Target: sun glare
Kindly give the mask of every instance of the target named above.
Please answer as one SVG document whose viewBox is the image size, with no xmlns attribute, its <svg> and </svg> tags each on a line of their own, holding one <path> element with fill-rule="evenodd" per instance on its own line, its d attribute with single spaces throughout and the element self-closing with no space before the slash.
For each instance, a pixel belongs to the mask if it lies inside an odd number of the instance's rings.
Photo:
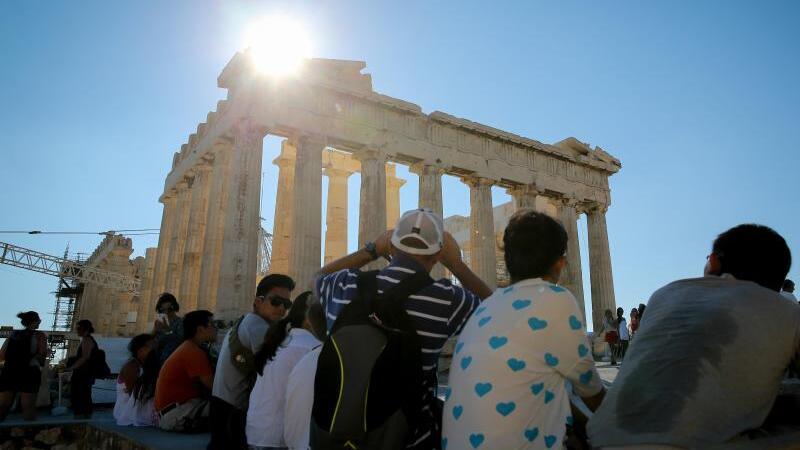
<svg viewBox="0 0 800 450">
<path fill-rule="evenodd" d="M 301 24 L 289 17 L 283 16 L 271 16 L 255 21 L 247 30 L 245 36 L 245 43 L 249 56 L 257 70 L 263 73 L 278 77 L 290 75 L 297 73 L 301 67 L 304 60 L 310 57 L 311 51 L 310 38 Z"/>
</svg>

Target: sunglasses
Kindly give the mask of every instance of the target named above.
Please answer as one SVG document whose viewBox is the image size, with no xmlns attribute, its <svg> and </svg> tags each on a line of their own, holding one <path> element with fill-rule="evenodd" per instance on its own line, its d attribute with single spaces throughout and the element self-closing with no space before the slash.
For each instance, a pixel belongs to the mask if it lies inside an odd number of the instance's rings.
<svg viewBox="0 0 800 450">
<path fill-rule="evenodd" d="M 283 297 L 275 295 L 273 295 L 266 298 L 262 296 L 257 297 L 264 301 L 268 300 L 273 307 L 284 306 L 285 309 L 290 309 L 292 305 L 292 301 L 288 298 Z"/>
</svg>

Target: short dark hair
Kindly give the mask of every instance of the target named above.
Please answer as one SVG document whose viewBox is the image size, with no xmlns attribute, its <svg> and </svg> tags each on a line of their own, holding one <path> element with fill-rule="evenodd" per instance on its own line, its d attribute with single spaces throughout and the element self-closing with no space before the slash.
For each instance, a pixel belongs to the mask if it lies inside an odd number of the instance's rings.
<svg viewBox="0 0 800 450">
<path fill-rule="evenodd" d="M 168 302 L 172 305 L 172 309 L 176 312 L 178 312 L 180 308 L 179 304 L 175 296 L 169 292 L 165 292 L 160 294 L 156 303 L 156 312 L 158 313 L 160 308 L 162 304 Z"/>
<path fill-rule="evenodd" d="M 783 290 L 790 290 L 788 289 L 794 290 L 795 288 L 795 283 L 790 279 L 786 279 L 783 284 L 782 287 Z"/>
<path fill-rule="evenodd" d="M 762 286 L 779 292 L 791 265 L 791 254 L 784 238 L 772 229 L 766 226 L 755 224 L 743 224 L 732 228 L 719 235 L 713 243 L 712 251 L 720 263 L 720 272 L 729 274 L 738 279 L 752 281 Z"/>
<path fill-rule="evenodd" d="M 547 274 L 560 257 L 566 252 L 568 238 L 566 230 L 560 223 L 546 214 L 530 210 L 522 210 L 515 213 L 510 219 L 503 236 L 504 254 L 507 269 L 513 282 L 524 279 L 540 277 Z"/>
<path fill-rule="evenodd" d="M 197 329 L 201 326 L 207 327 L 211 322 L 211 318 L 213 317 L 213 313 L 207 310 L 195 310 L 197 311 L 192 311 L 183 316 L 184 340 L 188 340 L 194 338 L 197 333 Z"/>
<path fill-rule="evenodd" d="M 291 291 L 295 288 L 295 281 L 290 277 L 283 274 L 269 274 L 262 278 L 258 284 L 255 296 L 266 296 L 269 292 L 271 290 L 276 287 L 280 287 L 285 288 Z"/>
<path fill-rule="evenodd" d="M 26 327 L 36 322 L 41 322 L 40 317 L 36 311 L 29 311 L 25 312 L 21 312 L 16 315 L 20 319 L 22 326 Z"/>
<path fill-rule="evenodd" d="M 83 320 L 79 320 L 76 324 L 76 328 L 80 327 L 84 329 L 88 334 L 92 334 L 95 331 L 93 325 L 91 321 L 87 319 L 81 319 Z"/>
<path fill-rule="evenodd" d="M 148 334 L 140 334 L 133 337 L 129 342 L 127 348 L 133 358 L 135 359 L 139 350 L 144 347 L 147 343 L 155 339 L 154 335 Z"/>
</svg>

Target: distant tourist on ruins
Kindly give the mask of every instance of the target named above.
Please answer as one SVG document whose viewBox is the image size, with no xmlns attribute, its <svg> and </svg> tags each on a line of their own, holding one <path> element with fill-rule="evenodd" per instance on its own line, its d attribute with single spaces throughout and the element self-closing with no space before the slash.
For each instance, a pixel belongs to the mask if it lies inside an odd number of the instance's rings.
<svg viewBox="0 0 800 450">
<path fill-rule="evenodd" d="M 184 341 L 169 357 L 161 368 L 156 385 L 154 405 L 159 417 L 159 428 L 169 431 L 191 432 L 207 429 L 209 413 L 209 397 L 213 384 L 214 372 L 206 347 L 216 340 L 217 330 L 213 320 L 213 313 L 206 310 L 198 310 L 186 314 L 183 319 Z"/>
<path fill-rule="evenodd" d="M 177 314 L 180 309 L 179 303 L 174 295 L 168 292 L 160 294 L 155 307 L 157 316 L 154 322 L 152 333 L 156 337 L 159 360 L 162 365 L 167 359 L 183 341 L 183 320 Z"/>
<path fill-rule="evenodd" d="M 75 418 L 84 419 L 90 418 L 93 412 L 92 389 L 96 375 L 96 363 L 95 354 L 99 348 L 92 334 L 94 330 L 92 322 L 86 319 L 77 322 L 75 330 L 81 340 L 76 355 L 68 360 L 68 364 L 65 371 L 71 373 L 70 378 L 71 406 Z"/>
<path fill-rule="evenodd" d="M 643 319 L 646 308 L 646 306 L 644 303 L 640 303 L 638 307 L 638 315 L 637 315 L 640 322 L 640 324 Z"/>
<path fill-rule="evenodd" d="M 617 346 L 617 359 L 620 360 L 624 359 L 626 353 L 630 342 L 630 333 L 627 322 L 624 316 L 624 309 L 620 307 L 617 310 L 617 325 L 619 337 L 619 342 Z"/>
<path fill-rule="evenodd" d="M 513 284 L 486 299 L 468 321 L 458 339 L 449 378 L 451 392 L 445 404 L 443 420 L 443 440 L 449 449 L 503 449 L 562 448 L 567 426 L 573 424 L 569 395 L 571 390 L 580 396 L 591 410 L 596 409 L 603 397 L 604 389 L 594 363 L 590 346 L 581 320 L 582 314 L 573 295 L 557 283 L 566 264 L 567 233 L 561 224 L 544 213 L 524 209 L 511 217 L 503 237 L 505 263 Z"/>
<path fill-rule="evenodd" d="M 4 362 L 0 376 L 0 422 L 4 421 L 18 392 L 19 393 L 24 420 L 31 421 L 36 420 L 36 401 L 41 382 L 41 370 L 46 361 L 47 351 L 46 334 L 37 330 L 41 322 L 38 312 L 28 311 L 17 314 L 24 329 L 13 331 L 0 348 L 0 361 Z"/>
<path fill-rule="evenodd" d="M 794 294 L 795 286 L 794 282 L 790 279 L 786 279 L 782 286 L 781 294 L 788 299 L 797 302 L 798 300 Z"/>
<path fill-rule="evenodd" d="M 249 404 L 246 417 L 246 432 L 247 442 L 251 449 L 272 449 L 289 447 L 284 438 L 284 428 L 289 422 L 300 423 L 310 419 L 311 409 L 302 417 L 293 417 L 285 416 L 287 387 L 290 382 L 290 373 L 302 358 L 313 349 L 322 344 L 316 336 L 308 314 L 310 303 L 318 303 L 310 291 L 306 291 L 296 298 L 287 316 L 274 324 L 266 333 L 262 346 L 255 356 L 255 360 L 258 376 L 249 398 Z M 311 383 L 301 388 L 313 392 L 314 382 L 312 377 Z M 322 310 L 318 306 L 317 313 Z"/>
<path fill-rule="evenodd" d="M 159 360 L 154 337 L 149 334 L 140 334 L 130 340 L 128 347 L 131 357 L 122 367 L 117 378 L 117 386 L 116 399 L 113 414 L 117 424 L 121 426 L 153 426 L 156 422 L 154 403 L 155 386 L 159 370 Z"/>
<path fill-rule="evenodd" d="M 454 238 L 444 230 L 442 217 L 427 209 L 416 209 L 404 213 L 393 230 L 384 233 L 358 251 L 328 264 L 320 270 L 315 289 L 327 313 L 329 331 L 343 314 L 350 310 L 360 311 L 349 307 L 357 299 L 359 307 L 364 304 L 363 295 L 359 293 L 359 282 L 370 298 L 400 300 L 404 306 L 404 323 L 417 332 L 409 337 L 419 341 L 414 346 L 421 349 L 421 354 L 405 355 L 414 360 L 421 360 L 421 370 L 408 368 L 415 378 L 422 378 L 422 387 L 403 385 L 401 379 L 394 388 L 396 392 L 403 392 L 407 389 L 415 394 L 403 396 L 408 408 L 414 408 L 418 413 L 408 413 L 406 419 L 412 421 L 412 430 L 404 439 L 410 448 L 438 449 L 441 445 L 440 434 L 441 406 L 435 396 L 438 384 L 437 371 L 439 354 L 447 339 L 457 333 L 482 299 L 491 295 L 491 289 L 471 271 L 461 258 L 461 252 Z M 360 277 L 360 268 L 382 257 L 391 257 L 391 262 L 376 275 Z M 459 286 L 445 278 L 435 281 L 427 275 L 438 261 L 460 281 Z M 322 372 L 318 367 L 317 377 L 318 383 Z M 318 403 L 315 397 L 315 412 Z M 320 365 L 324 359 L 320 354 Z"/>
<path fill-rule="evenodd" d="M 611 309 L 607 309 L 604 311 L 603 328 L 600 335 L 607 345 L 607 350 L 610 354 L 611 361 L 611 365 L 617 365 L 617 347 L 619 343 L 619 332 L 618 325 L 612 314 Z"/>
<path fill-rule="evenodd" d="M 798 331 L 800 327 L 800 308 L 788 302 L 778 293 L 791 265 L 790 251 L 783 237 L 768 227 L 751 224 L 735 226 L 718 236 L 707 259 L 703 277 L 672 282 L 654 293 L 648 304 L 647 320 L 642 323 L 636 337 L 635 350 L 628 357 L 600 408 L 589 422 L 588 433 L 593 447 L 615 447 L 654 445 L 700 448 L 746 439 L 747 432 L 762 426 L 774 403 L 785 371 L 798 355 Z"/>
<path fill-rule="evenodd" d="M 289 376 L 286 388 L 286 399 L 284 405 L 284 430 L 283 435 L 286 447 L 290 450 L 304 450 L 309 449 L 311 419 L 314 397 L 314 385 L 318 360 L 322 346 L 319 345 L 306 354 L 294 367 Z M 313 334 L 322 342 L 327 336 L 327 324 L 324 310 L 321 304 L 315 300 L 308 307 L 307 318 L 311 326 Z"/>
<path fill-rule="evenodd" d="M 246 448 L 245 425 L 249 395 L 255 381 L 257 367 L 254 362 L 254 356 L 261 347 L 269 327 L 283 318 L 291 304 L 290 297 L 296 283 L 289 277 L 281 274 L 270 274 L 261 279 L 256 289 L 251 311 L 240 317 L 226 334 L 221 347 L 216 368 L 212 392 L 210 412 L 211 437 L 208 449 Z"/>
<path fill-rule="evenodd" d="M 630 319 L 629 328 L 631 340 L 634 337 L 639 327 L 639 322 L 638 309 L 632 308 L 630 314 Z"/>
</svg>

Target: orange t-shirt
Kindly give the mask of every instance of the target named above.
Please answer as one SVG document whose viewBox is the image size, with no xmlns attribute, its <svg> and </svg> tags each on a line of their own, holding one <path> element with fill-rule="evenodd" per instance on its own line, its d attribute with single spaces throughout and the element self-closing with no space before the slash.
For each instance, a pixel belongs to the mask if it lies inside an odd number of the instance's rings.
<svg viewBox="0 0 800 450">
<path fill-rule="evenodd" d="M 154 405 L 157 411 L 173 403 L 183 403 L 201 395 L 197 387 L 199 377 L 208 376 L 213 376 L 213 369 L 206 353 L 199 347 L 191 341 L 184 341 L 166 360 L 159 373 L 156 386 Z"/>
</svg>

